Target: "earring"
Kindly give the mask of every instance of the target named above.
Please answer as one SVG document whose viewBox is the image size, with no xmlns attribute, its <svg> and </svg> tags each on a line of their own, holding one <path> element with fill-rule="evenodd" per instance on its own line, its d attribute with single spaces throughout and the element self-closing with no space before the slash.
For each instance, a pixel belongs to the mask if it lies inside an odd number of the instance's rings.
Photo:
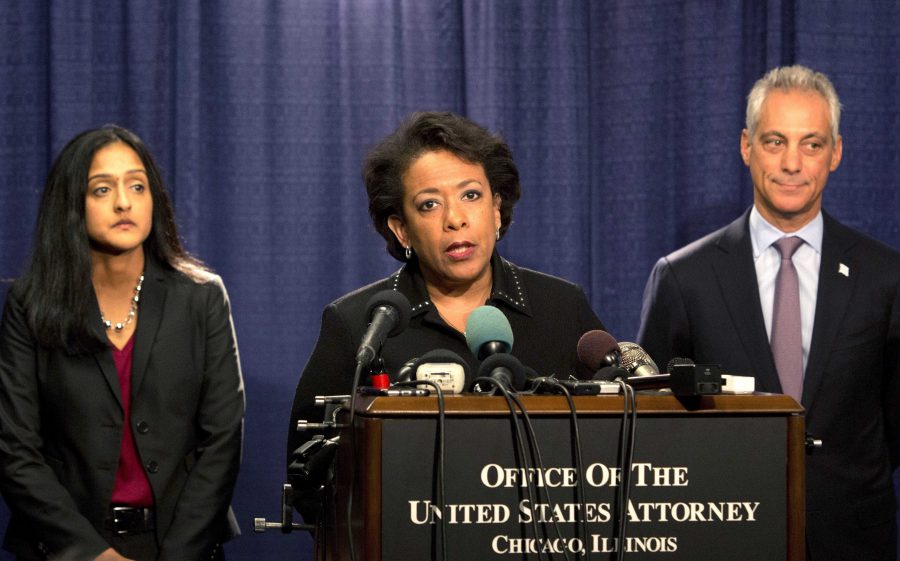
<svg viewBox="0 0 900 561">
<path fill-rule="evenodd" d="M 500 229 L 498 228 L 495 233 L 496 241 L 499 241 L 500 239 Z"/>
<path fill-rule="evenodd" d="M 411 246 L 407 246 L 406 248 L 405 246 L 405 256 L 406 260 L 410 260 L 412 256 L 413 252 Z"/>
</svg>

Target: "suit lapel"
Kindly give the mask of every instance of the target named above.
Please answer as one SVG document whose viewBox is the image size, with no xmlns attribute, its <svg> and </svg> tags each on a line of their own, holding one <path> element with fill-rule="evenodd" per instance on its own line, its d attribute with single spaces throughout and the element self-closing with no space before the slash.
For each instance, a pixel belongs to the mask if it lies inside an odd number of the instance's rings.
<svg viewBox="0 0 900 561">
<path fill-rule="evenodd" d="M 750 373 L 734 373 L 741 375 L 752 375 L 757 379 L 757 390 L 777 392 L 781 390 L 769 343 L 762 313 L 748 224 L 749 210 L 745 214 L 726 228 L 717 243 L 718 248 L 726 257 L 714 261 L 714 267 L 730 319 L 736 330 L 745 353 L 753 369 Z"/>
<path fill-rule="evenodd" d="M 122 407 L 123 403 L 118 375 L 110 349 L 107 348 L 102 351 L 94 353 L 95 360 L 105 379 L 119 406 Z M 97 318 L 95 325 L 94 332 L 97 338 L 102 341 L 108 342 L 105 331 L 100 321 L 101 314 L 96 297 L 92 297 L 92 304 L 91 317 Z"/>
<path fill-rule="evenodd" d="M 148 259 L 146 265 L 145 279 L 140 296 L 138 322 L 134 337 L 135 337 L 134 351 L 132 365 L 131 389 L 132 395 L 136 395 L 140 389 L 144 377 L 151 352 L 162 317 L 166 296 L 166 287 L 164 273 L 155 263 Z"/>
<path fill-rule="evenodd" d="M 853 256 L 848 253 L 855 241 L 842 226 L 829 216 L 823 212 L 824 228 L 822 250 L 816 301 L 816 308 L 809 356 L 805 373 L 802 400 L 805 407 L 809 408 L 821 383 L 829 354 L 835 343 L 840 326 L 848 306 L 856 281 L 856 277 Z"/>
</svg>

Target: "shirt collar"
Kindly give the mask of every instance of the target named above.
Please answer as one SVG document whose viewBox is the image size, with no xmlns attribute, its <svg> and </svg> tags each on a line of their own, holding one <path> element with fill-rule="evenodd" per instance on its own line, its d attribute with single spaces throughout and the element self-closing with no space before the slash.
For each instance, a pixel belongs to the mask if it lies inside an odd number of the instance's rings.
<svg viewBox="0 0 900 561">
<path fill-rule="evenodd" d="M 783 232 L 765 220 L 754 205 L 749 215 L 749 227 L 752 245 L 754 261 L 775 242 L 785 236 L 798 236 L 808 245 L 814 249 L 817 253 L 821 254 L 824 228 L 824 222 L 821 210 L 817 213 L 816 217 L 799 230 L 790 234 Z"/>
<path fill-rule="evenodd" d="M 501 304 L 529 316 L 531 313 L 528 295 L 522 280 L 521 268 L 504 259 L 495 251 L 491 257 L 492 277 L 492 290 L 489 303 L 494 304 Z M 424 279 L 419 269 L 417 260 L 408 262 L 390 277 L 391 289 L 401 292 L 409 299 L 413 316 L 425 313 L 435 308 L 428 295 Z"/>
</svg>

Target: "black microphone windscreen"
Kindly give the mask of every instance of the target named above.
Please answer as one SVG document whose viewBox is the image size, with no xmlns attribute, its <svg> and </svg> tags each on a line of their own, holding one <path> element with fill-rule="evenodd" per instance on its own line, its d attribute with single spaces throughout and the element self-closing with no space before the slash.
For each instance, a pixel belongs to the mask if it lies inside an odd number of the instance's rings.
<svg viewBox="0 0 900 561">
<path fill-rule="evenodd" d="M 395 309 L 397 313 L 397 322 L 388 334 L 388 338 L 394 336 L 400 333 L 408 326 L 411 315 L 411 306 L 408 299 L 400 292 L 393 290 L 382 290 L 371 297 L 368 302 L 366 308 L 366 317 L 371 321 L 373 313 L 376 309 L 383 306 Z"/>
<path fill-rule="evenodd" d="M 606 359 L 609 354 L 618 350 L 618 343 L 610 334 L 602 330 L 592 330 L 583 334 L 580 338 L 577 344 L 577 354 L 579 361 L 593 371 L 597 371 L 604 366 L 608 366 Z"/>
<path fill-rule="evenodd" d="M 525 369 L 521 362 L 513 355 L 506 353 L 496 353 L 488 357 L 481 363 L 478 373 L 478 377 L 495 377 L 494 374 L 501 372 L 508 374 L 509 378 L 509 386 L 507 389 L 517 390 L 517 391 L 525 389 L 527 383 Z"/>
</svg>

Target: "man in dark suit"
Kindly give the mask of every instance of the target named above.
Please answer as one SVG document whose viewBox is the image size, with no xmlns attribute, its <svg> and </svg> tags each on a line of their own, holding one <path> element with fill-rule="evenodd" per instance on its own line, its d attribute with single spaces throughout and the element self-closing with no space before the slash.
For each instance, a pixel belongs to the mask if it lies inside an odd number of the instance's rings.
<svg viewBox="0 0 900 561">
<path fill-rule="evenodd" d="M 660 365 L 675 357 L 688 357 L 702 363 L 720 363 L 726 373 L 755 376 L 757 391 L 792 394 L 805 408 L 807 432 L 823 441 L 823 446 L 807 456 L 807 557 L 813 561 L 859 559 L 894 561 L 896 557 L 896 507 L 891 475 L 900 458 L 900 253 L 839 223 L 821 210 L 823 190 L 829 175 L 841 162 L 842 140 L 838 133 L 841 105 L 828 78 L 801 65 L 774 69 L 756 83 L 748 98 L 746 129 L 741 134 L 741 154 L 750 171 L 754 188 L 754 205 L 733 223 L 659 260 L 650 275 L 644 297 L 639 342 Z"/>
</svg>

